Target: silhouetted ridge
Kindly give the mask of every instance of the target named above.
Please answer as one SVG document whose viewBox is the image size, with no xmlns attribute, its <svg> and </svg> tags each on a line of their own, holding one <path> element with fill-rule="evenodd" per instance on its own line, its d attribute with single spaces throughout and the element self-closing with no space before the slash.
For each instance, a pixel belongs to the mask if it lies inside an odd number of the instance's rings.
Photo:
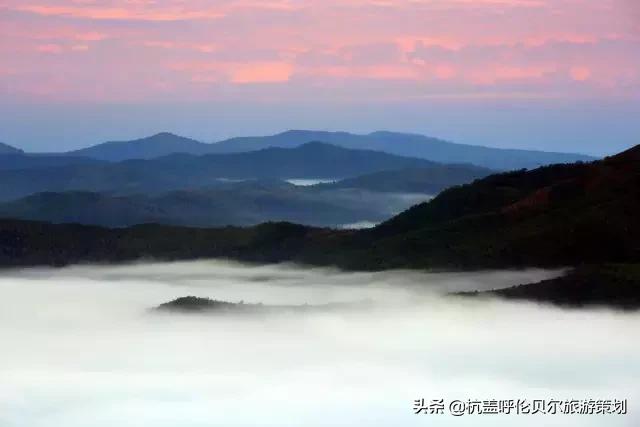
<svg viewBox="0 0 640 427">
<path fill-rule="evenodd" d="M 183 137 L 167 132 L 162 132 L 151 136 L 130 141 L 113 141 L 107 142 L 83 149 L 74 151 L 68 154 L 92 157 L 100 160 L 115 161 L 119 161 L 133 159 L 151 159 L 175 153 L 187 153 L 197 155 L 205 154 L 210 152 L 211 145 L 207 144 L 188 138 Z"/>
<path fill-rule="evenodd" d="M 0 200 L 18 199 L 33 193 L 51 191 L 55 192 L 74 191 L 109 192 L 120 194 L 156 194 L 169 191 L 187 189 L 198 189 L 218 186 L 221 179 L 243 180 L 250 179 L 338 179 L 357 176 L 381 171 L 411 168 L 426 168 L 441 166 L 427 160 L 398 156 L 376 151 L 347 149 L 324 143 L 315 142 L 294 148 L 268 148 L 252 152 L 201 155 L 171 154 L 151 159 L 130 160 L 114 163 L 106 162 L 102 164 L 72 164 L 67 166 L 34 168 L 27 170 L 0 170 Z M 467 168 L 476 169 L 473 165 Z"/>
<path fill-rule="evenodd" d="M 197 155 L 210 154 L 238 153 L 261 150 L 269 147 L 294 148 L 312 141 L 320 141 L 349 149 L 363 149 L 379 151 L 400 156 L 418 158 L 435 162 L 458 164 L 463 163 L 472 164 L 496 170 L 506 170 L 536 167 L 547 164 L 594 160 L 590 157 L 578 154 L 545 152 L 530 150 L 502 149 L 455 143 L 423 135 L 385 131 L 379 131 L 364 135 L 341 132 L 313 131 L 308 130 L 291 130 L 274 135 L 249 137 L 236 137 L 210 144 L 183 137 L 167 132 L 162 132 L 149 137 L 128 141 L 112 141 L 64 154 L 86 156 L 101 160 L 118 161 L 133 159 L 150 159 L 177 153 Z"/>
<path fill-rule="evenodd" d="M 537 283 L 521 285 L 503 289 L 486 292 L 470 292 L 458 294 L 464 296 L 481 296 L 486 295 L 514 299 L 530 300 L 575 308 L 605 306 L 626 310 L 635 310 L 640 309 L 640 264 L 606 264 L 581 266 L 560 277 L 547 280 Z"/>
<path fill-rule="evenodd" d="M 607 158 L 606 161 L 612 161 L 635 162 L 640 162 L 640 144 L 622 152 L 613 156 Z"/>
<path fill-rule="evenodd" d="M 292 148 L 310 141 L 323 141 L 346 148 L 375 150 L 403 156 L 420 158 L 442 163 L 467 163 L 498 170 L 505 170 L 536 167 L 547 164 L 594 160 L 592 157 L 578 154 L 556 153 L 530 150 L 502 149 L 454 143 L 422 135 L 384 131 L 379 131 L 364 135 L 341 132 L 292 130 L 275 135 L 260 137 L 237 137 L 215 143 L 211 148 L 217 152 L 234 152 L 255 150 L 269 146 Z"/>
</svg>

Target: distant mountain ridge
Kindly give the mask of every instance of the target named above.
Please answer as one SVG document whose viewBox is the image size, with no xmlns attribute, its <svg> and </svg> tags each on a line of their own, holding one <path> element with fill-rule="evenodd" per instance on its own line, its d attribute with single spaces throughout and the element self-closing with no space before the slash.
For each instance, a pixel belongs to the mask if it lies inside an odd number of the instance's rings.
<svg viewBox="0 0 640 427">
<path fill-rule="evenodd" d="M 417 134 L 381 131 L 363 135 L 344 132 L 337 132 L 302 130 L 292 130 L 268 136 L 248 137 L 237 137 L 213 143 L 205 143 L 166 132 L 130 141 L 112 141 L 57 155 L 88 157 L 106 161 L 119 161 L 135 159 L 152 159 L 176 153 L 198 155 L 248 152 L 272 147 L 295 148 L 312 141 L 320 141 L 345 148 L 374 150 L 407 157 L 414 157 L 441 163 L 467 163 L 496 170 L 509 170 L 525 168 L 533 168 L 547 164 L 594 160 L 595 158 L 580 154 L 547 152 L 531 150 L 503 149 L 454 143 L 440 139 Z"/>
<path fill-rule="evenodd" d="M 199 156 L 184 154 L 175 154 L 148 160 L 131 160 L 115 163 L 87 164 L 16 170 L 0 170 L 0 200 L 10 200 L 41 192 L 87 191 L 92 192 L 112 192 L 120 195 L 140 193 L 157 193 L 175 190 L 203 188 L 219 185 L 220 179 L 279 179 L 302 178 L 310 179 L 321 178 L 340 179 L 389 170 L 442 167 L 436 163 L 422 159 L 403 157 L 375 151 L 347 149 L 320 142 L 311 142 L 295 148 L 281 148 L 273 147 L 251 152 L 222 154 L 211 154 Z M 460 167 L 469 169 L 476 173 L 477 167 L 469 165 Z M 452 172 L 450 177 L 453 183 L 457 172 Z"/>
<path fill-rule="evenodd" d="M 177 153 L 200 155 L 211 153 L 211 145 L 188 138 L 183 137 L 167 132 L 162 132 L 152 136 L 129 141 L 112 141 L 66 153 L 68 155 L 89 157 L 100 160 L 113 161 L 120 161 L 132 159 L 151 159 Z"/>
<path fill-rule="evenodd" d="M 421 158 L 441 163 L 468 163 L 496 170 L 508 170 L 526 168 L 533 168 L 549 164 L 596 160 L 595 158 L 581 154 L 559 153 L 529 150 L 491 148 L 487 147 L 454 143 L 440 139 L 417 134 L 379 131 L 364 135 L 341 132 L 291 130 L 276 135 L 261 137 L 238 137 L 214 143 L 216 152 L 233 152 L 254 150 L 262 146 L 296 147 L 305 141 L 317 140 L 348 148 L 376 150 L 402 156 Z"/>
</svg>

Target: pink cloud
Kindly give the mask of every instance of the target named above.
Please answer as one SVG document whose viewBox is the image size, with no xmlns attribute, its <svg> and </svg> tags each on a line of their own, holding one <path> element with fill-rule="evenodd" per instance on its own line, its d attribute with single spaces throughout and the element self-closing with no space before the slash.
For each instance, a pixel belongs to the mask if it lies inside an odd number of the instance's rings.
<svg viewBox="0 0 640 427">
<path fill-rule="evenodd" d="M 574 80 L 579 81 L 584 81 L 588 80 L 591 76 L 592 74 L 591 70 L 587 67 L 572 67 L 570 70 L 570 75 Z"/>
<path fill-rule="evenodd" d="M 189 43 L 170 41 L 145 41 L 141 43 L 147 47 L 166 49 L 181 49 L 192 50 L 201 52 L 206 53 L 210 53 L 219 50 L 219 46 L 213 43 Z"/>
<path fill-rule="evenodd" d="M 469 82 L 479 85 L 490 85 L 495 84 L 501 81 L 530 80 L 542 79 L 548 74 L 555 72 L 555 66 L 527 66 L 499 65 L 493 65 L 483 69 L 471 70 L 467 73 Z"/>
<path fill-rule="evenodd" d="M 406 64 L 396 64 L 390 65 L 382 64 L 373 66 L 340 66 L 316 67 L 300 71 L 300 75 L 304 76 L 321 77 L 326 77 L 334 79 L 352 79 L 395 80 L 419 80 L 422 74 L 417 68 Z"/>
<path fill-rule="evenodd" d="M 277 83 L 289 81 L 293 73 L 293 65 L 285 62 L 251 62 L 245 63 L 223 62 L 215 62 L 199 61 L 201 62 L 178 63 L 169 65 L 173 69 L 185 73 L 191 76 L 190 80 L 194 82 L 203 83 L 219 83 L 224 82 L 238 84 L 263 83 Z"/>
<path fill-rule="evenodd" d="M 38 52 L 47 53 L 51 53 L 55 54 L 60 53 L 64 50 L 63 49 L 60 45 L 52 44 L 43 44 L 45 45 L 41 45 L 37 46 L 37 50 Z"/>
<path fill-rule="evenodd" d="M 465 42 L 460 39 L 455 39 L 451 37 L 442 37 L 444 36 L 436 37 L 404 36 L 396 39 L 396 41 L 402 51 L 406 53 L 414 51 L 416 45 L 431 46 L 439 47 L 444 49 L 453 50 L 457 50 L 464 46 Z"/>
<path fill-rule="evenodd" d="M 434 72 L 435 76 L 441 79 L 450 79 L 456 76 L 457 74 L 457 70 L 453 67 L 449 65 L 439 65 L 435 67 Z"/>
<path fill-rule="evenodd" d="M 444 96 L 450 97 L 502 93 L 604 97 L 627 96 L 640 82 L 640 35 L 628 24 L 639 8 L 634 0 L 216 0 L 0 0 L 0 52 L 11 74 L 0 74 L 0 84 L 26 92 L 56 94 L 78 98 L 127 100 L 154 97 L 160 90 L 177 98 L 218 99 L 219 93 L 233 94 L 234 87 L 246 97 L 269 86 L 289 97 L 330 97 L 338 93 L 325 88 L 377 87 L 371 93 L 381 97 Z M 41 80 L 53 82 L 47 91 L 28 91 L 29 85 L 42 88 Z"/>
</svg>

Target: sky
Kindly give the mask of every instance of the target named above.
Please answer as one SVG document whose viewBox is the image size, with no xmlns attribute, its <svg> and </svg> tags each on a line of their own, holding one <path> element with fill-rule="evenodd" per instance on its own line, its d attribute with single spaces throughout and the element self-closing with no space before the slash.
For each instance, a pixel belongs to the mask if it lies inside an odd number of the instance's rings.
<svg viewBox="0 0 640 427">
<path fill-rule="evenodd" d="M 237 135 L 259 135 L 300 128 L 368 132 L 382 129 L 417 132 L 470 144 L 603 154 L 615 152 L 640 142 L 640 2 L 634 0 L 143 0 L 0 0 L 0 141 L 33 151 L 61 151 L 115 139 L 129 139 L 167 130 L 209 142 Z"/>
</svg>

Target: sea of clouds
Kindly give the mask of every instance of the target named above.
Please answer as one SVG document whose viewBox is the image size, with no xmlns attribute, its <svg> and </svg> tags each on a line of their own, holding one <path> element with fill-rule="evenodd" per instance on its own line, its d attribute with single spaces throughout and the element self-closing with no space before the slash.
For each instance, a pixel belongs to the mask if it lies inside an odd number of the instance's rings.
<svg viewBox="0 0 640 427">
<path fill-rule="evenodd" d="M 61 269 L 33 269 L 4 271 L 0 277 L 0 427 L 91 427 L 338 426 L 640 426 L 640 417 L 636 405 L 640 405 L 640 314 L 604 310 L 568 310 L 528 303 L 446 296 L 451 291 L 499 288 L 553 277 L 560 272 L 538 270 L 465 273 L 423 273 L 400 271 L 377 273 L 346 273 L 328 269 L 307 269 L 285 265 L 256 267 L 218 261 L 117 266 L 80 266 Z M 455 417 L 448 415 L 413 415 L 413 400 L 418 399 L 629 399 L 629 415 L 540 415 L 520 416 L 482 415 Z M 187 294 L 234 302 L 286 305 L 371 301 L 371 305 L 351 309 L 242 316 L 238 314 L 213 316 L 151 313 L 148 309 Z"/>
</svg>

